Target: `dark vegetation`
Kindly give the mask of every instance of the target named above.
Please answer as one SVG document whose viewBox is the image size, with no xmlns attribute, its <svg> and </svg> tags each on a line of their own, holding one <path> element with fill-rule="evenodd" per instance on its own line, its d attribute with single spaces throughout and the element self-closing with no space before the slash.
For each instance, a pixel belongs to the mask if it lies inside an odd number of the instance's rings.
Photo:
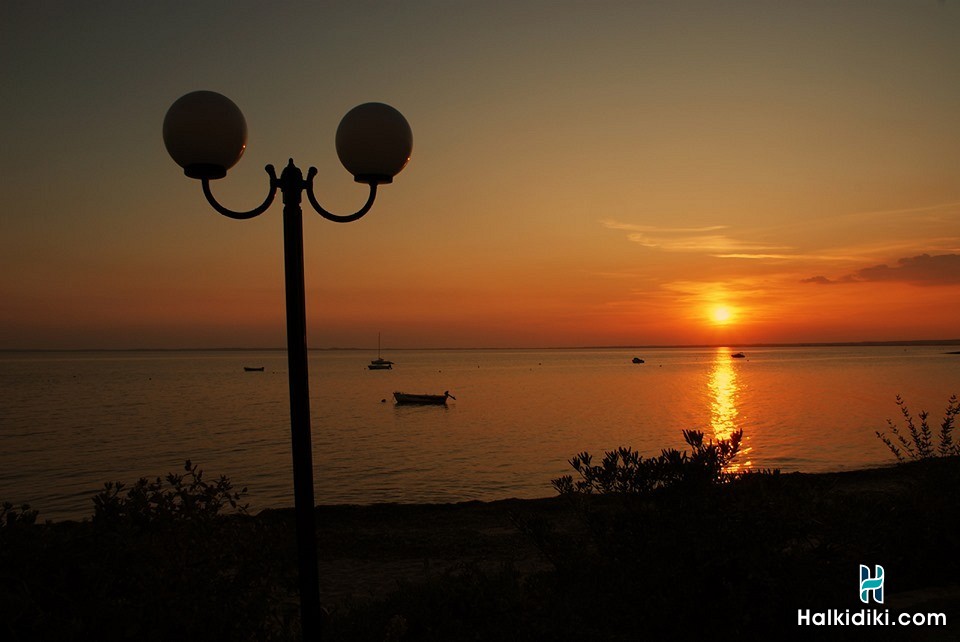
<svg viewBox="0 0 960 642">
<path fill-rule="evenodd" d="M 924 412 L 918 426 L 898 399 L 907 427 L 893 430 L 895 442 L 878 435 L 903 464 L 890 468 L 816 475 L 773 471 L 730 473 L 743 435 L 707 444 L 699 431 L 683 431 L 689 451 L 666 450 L 648 459 L 625 447 L 606 453 L 597 465 L 588 452 L 570 459 L 574 474 L 555 479 L 556 499 L 449 506 L 322 507 L 321 558 L 372 560 L 383 576 L 397 558 L 423 557 L 423 572 L 399 580 L 393 590 L 328 603 L 327 640 L 473 640 L 818 639 L 851 631 L 796 629 L 797 610 L 861 609 L 856 579 L 860 564 L 882 564 L 887 572 L 887 609 L 947 612 L 949 624 L 955 622 L 960 566 L 954 543 L 960 524 L 960 498 L 956 490 L 960 464 L 951 434 L 957 405 L 954 397 L 938 434 L 929 428 Z M 0 518 L 0 640 L 143 639 L 296 640 L 297 614 L 292 516 L 275 510 L 251 518 L 227 477 L 210 483 L 188 461 L 184 474 L 132 485 L 108 484 L 95 499 L 91 522 L 38 524 L 36 511 L 4 505 Z M 883 639 L 943 639 L 944 630 L 883 631 Z M 479 533 L 507 531 L 497 547 Z M 457 561 L 427 568 L 445 555 Z"/>
<path fill-rule="evenodd" d="M 613 494 L 646 495 L 658 489 L 680 486 L 697 488 L 724 482 L 734 478 L 724 470 L 738 454 L 743 435 L 742 430 L 733 433 L 730 439 L 704 444 L 703 432 L 685 429 L 682 433 L 685 441 L 693 449 L 690 454 L 667 448 L 656 458 L 645 459 L 630 448 L 623 447 L 606 453 L 600 465 L 592 466 L 592 457 L 587 451 L 574 456 L 569 462 L 581 478 L 576 481 L 569 475 L 553 480 L 553 485 L 560 495 L 589 494 Z"/>
<path fill-rule="evenodd" d="M 236 492 L 225 476 L 214 482 L 204 481 L 202 472 L 187 460 L 183 474 L 169 474 L 165 480 L 140 480 L 128 489 L 121 483 L 109 482 L 94 499 L 94 515 L 91 521 L 36 524 L 37 512 L 4 503 L 0 531 L 0 640 L 168 640 L 194 638 L 213 640 L 290 640 L 297 607 L 289 587 L 294 586 L 295 557 L 288 530 L 277 530 L 246 514 L 246 507 L 238 503 L 246 489 Z"/>
<path fill-rule="evenodd" d="M 929 425 L 929 412 L 921 411 L 918 415 L 921 425 L 917 426 L 912 414 L 901 397 L 897 395 L 896 402 L 905 421 L 905 429 L 901 430 L 893 421 L 888 419 L 888 425 L 894 438 L 889 437 L 878 430 L 876 434 L 901 464 L 909 460 L 918 461 L 938 456 L 960 456 L 960 442 L 955 442 L 953 438 L 956 417 L 960 412 L 960 401 L 955 393 L 949 400 L 937 436 L 937 444 L 934 448 L 934 434 Z"/>
</svg>

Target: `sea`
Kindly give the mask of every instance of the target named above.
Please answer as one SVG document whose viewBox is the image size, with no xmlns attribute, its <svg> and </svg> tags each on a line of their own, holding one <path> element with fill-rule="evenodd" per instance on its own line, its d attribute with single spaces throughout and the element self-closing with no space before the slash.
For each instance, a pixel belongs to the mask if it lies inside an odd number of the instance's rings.
<svg viewBox="0 0 960 642">
<path fill-rule="evenodd" d="M 553 496 L 552 479 L 574 473 L 568 459 L 587 450 L 598 462 L 604 452 L 624 445 L 652 457 L 665 448 L 686 448 L 681 431 L 693 428 L 716 440 L 742 429 L 743 446 L 735 464 L 742 469 L 821 472 L 884 466 L 896 461 L 875 433 L 904 425 L 898 394 L 915 417 L 925 409 L 936 431 L 950 396 L 960 392 L 960 357 L 957 346 L 883 346 L 420 350 L 394 350 L 382 355 L 396 362 L 392 370 L 369 371 L 365 366 L 377 354 L 361 350 L 318 350 L 309 352 L 311 418 L 316 499 L 319 504 L 427 503 Z M 31 505 L 43 520 L 77 520 L 92 516 L 94 495 L 108 482 L 132 483 L 183 471 L 186 459 L 198 465 L 210 481 L 226 474 L 237 489 L 246 488 L 251 512 L 294 505 L 286 355 L 283 350 L 222 351 L 0 352 L 0 502 Z M 453 394 L 446 406 L 396 406 L 392 392 Z"/>
</svg>

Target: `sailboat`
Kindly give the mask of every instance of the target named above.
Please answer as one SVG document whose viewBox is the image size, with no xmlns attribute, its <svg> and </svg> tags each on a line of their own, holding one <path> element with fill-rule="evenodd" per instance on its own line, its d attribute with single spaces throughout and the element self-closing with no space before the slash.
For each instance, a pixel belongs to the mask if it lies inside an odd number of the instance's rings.
<svg viewBox="0 0 960 642">
<path fill-rule="evenodd" d="M 382 358 L 381 356 L 380 333 L 378 333 L 378 355 L 377 359 L 371 361 L 369 365 L 367 366 L 369 370 L 388 370 L 392 369 L 393 362 Z"/>
</svg>

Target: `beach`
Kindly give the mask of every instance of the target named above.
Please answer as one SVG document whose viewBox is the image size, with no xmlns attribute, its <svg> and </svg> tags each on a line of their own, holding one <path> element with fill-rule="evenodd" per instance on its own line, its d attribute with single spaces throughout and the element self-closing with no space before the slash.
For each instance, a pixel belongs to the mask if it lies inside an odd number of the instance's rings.
<svg viewBox="0 0 960 642">
<path fill-rule="evenodd" d="M 368 506 L 331 506 L 318 508 L 318 541 L 320 560 L 321 594 L 325 602 L 337 603 L 346 600 L 381 598 L 403 585 L 427 580 L 464 564 L 480 564 L 491 568 L 504 563 L 514 565 L 522 572 L 544 571 L 549 565 L 532 541 L 517 528 L 516 520 L 549 520 L 565 529 L 572 530 L 578 527 L 565 500 L 559 497 L 534 500 L 511 499 L 498 501 L 416 505 L 384 504 Z M 261 512 L 260 519 L 269 517 Z"/>
<path fill-rule="evenodd" d="M 583 535 L 586 527 L 568 498 L 554 497 L 529 500 L 512 499 L 490 502 L 467 502 L 451 504 L 382 504 L 367 506 L 320 506 L 317 511 L 321 585 L 323 600 L 330 603 L 384 597 L 401 586 L 426 581 L 463 564 L 476 563 L 490 567 L 506 563 L 516 565 L 523 573 L 549 570 L 550 562 L 527 535 L 518 528 L 518 522 L 545 522 L 568 535 Z M 916 468 L 891 466 L 867 470 L 817 474 L 792 473 L 781 476 L 784 484 L 831 500 L 878 510 L 911 500 L 919 485 Z M 896 605 L 929 606 L 943 602 L 960 607 L 960 585 L 940 586 L 930 584 L 891 597 Z M 282 520 L 292 524 L 292 510 L 261 512 L 257 519 Z M 597 504 L 613 503 L 609 498 L 594 497 Z M 960 473 L 960 462 L 953 465 Z"/>
<path fill-rule="evenodd" d="M 842 625 L 798 630 L 798 612 L 855 614 L 868 607 L 880 613 L 942 615 L 945 625 L 884 628 L 883 639 L 960 639 L 955 621 L 960 602 L 954 534 L 960 521 L 960 504 L 954 487 L 960 464 L 954 457 L 859 471 L 819 474 L 766 472 L 704 489 L 664 489 L 649 496 L 597 495 L 440 504 L 321 505 L 316 511 L 321 595 L 330 640 L 553 639 L 565 632 L 584 639 L 633 639 L 639 630 L 657 638 L 680 626 L 697 636 L 709 633 L 719 617 L 728 636 L 787 635 L 812 638 L 850 633 Z M 162 639 L 190 630 L 213 639 L 294 639 L 298 626 L 292 508 L 204 520 L 161 522 L 8 522 L 0 531 L 4 579 L 1 620 L 5 639 L 79 639 L 94 631 L 105 640 L 153 634 Z M 857 576 L 860 564 L 885 568 L 886 593 L 882 602 L 866 605 L 858 599 Z"/>
<path fill-rule="evenodd" d="M 943 487 L 944 480 L 956 479 L 960 466 L 956 461 L 930 461 L 865 470 L 820 474 L 792 473 L 763 479 L 744 501 L 747 513 L 757 509 L 753 502 L 780 503 L 771 514 L 803 516 L 786 528 L 800 527 L 782 537 L 791 546 L 773 551 L 756 550 L 759 566 L 780 566 L 785 576 L 769 575 L 766 586 L 757 578 L 740 585 L 743 578 L 727 578 L 739 610 L 724 625 L 739 635 L 790 635 L 797 639 L 848 638 L 851 630 L 837 624 L 797 630 L 798 614 L 810 608 L 850 615 L 866 607 L 856 596 L 857 565 L 880 561 L 886 565 L 889 579 L 887 596 L 878 613 L 943 614 L 946 626 L 873 629 L 888 639 L 960 640 L 960 628 L 953 619 L 960 613 L 960 586 L 948 572 L 954 563 L 930 564 L 932 543 L 939 541 L 952 552 L 957 501 L 955 489 Z M 551 558 L 561 550 L 594 563 L 609 551 L 597 553 L 594 547 L 621 541 L 616 529 L 625 508 L 621 497 L 572 498 L 568 497 L 433 505 L 336 506 L 318 508 L 321 586 L 324 603 L 334 614 L 346 607 L 383 600 L 397 610 L 405 603 L 395 596 L 424 585 L 437 592 L 449 591 L 450 577 L 469 576 L 465 583 L 477 591 L 476 569 L 494 576 L 505 567 L 521 577 L 539 577 L 561 583 L 576 563 Z M 697 594 L 698 570 L 678 560 L 668 572 L 673 585 L 655 587 L 680 603 Z M 683 540 L 698 538 L 687 531 L 703 523 L 691 517 L 688 528 L 680 525 L 674 542 L 654 539 L 647 545 L 678 557 L 683 555 Z M 704 561 L 724 552 L 732 558 L 720 561 L 719 568 L 741 568 L 735 559 L 742 548 L 706 542 Z M 633 628 L 622 630 L 615 626 L 577 632 L 587 639 L 628 639 Z M 938 487 L 948 511 L 916 499 Z M 536 532 L 543 527 L 564 545 L 537 544 Z M 651 559 L 638 565 L 654 581 L 660 560 Z M 536 629 L 522 626 L 518 639 L 537 639 Z M 730 535 L 755 529 L 756 523 L 741 529 L 725 526 L 719 530 Z M 729 519 L 749 521 L 734 507 L 728 507 Z M 808 576 L 790 578 L 791 571 L 807 566 Z M 711 624 L 685 624 L 693 630 L 711 631 Z M 586 573 L 607 574 L 601 563 Z M 456 640 L 465 630 L 454 627 L 448 630 Z M 858 535 L 858 521 L 872 532 Z M 497 639 L 489 630 L 476 639 Z M 912 568 L 909 579 L 902 576 L 901 568 Z M 637 619 L 643 620 L 645 609 L 636 608 Z M 637 589 L 632 580 L 622 583 L 628 589 Z M 769 598 L 782 590 L 783 600 Z M 706 594 L 725 590 L 720 584 Z M 756 611 L 743 601 L 756 601 Z M 425 632 L 416 628 L 412 640 Z M 579 598 L 571 608 L 584 607 Z M 357 630 L 347 629 L 346 640 Z M 787 588 L 795 580 L 798 590 Z M 685 608 L 697 612 L 696 603 Z"/>
</svg>

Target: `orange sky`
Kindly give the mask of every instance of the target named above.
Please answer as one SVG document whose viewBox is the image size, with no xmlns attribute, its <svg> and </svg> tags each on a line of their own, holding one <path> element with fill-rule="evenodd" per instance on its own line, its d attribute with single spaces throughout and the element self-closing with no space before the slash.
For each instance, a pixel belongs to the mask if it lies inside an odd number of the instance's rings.
<svg viewBox="0 0 960 642">
<path fill-rule="evenodd" d="M 957 338 L 960 323 L 960 2 L 693 3 L 521 3 L 509 8 L 479 2 L 351 3 L 166 3 L 162 6 L 50 4 L 6 8 L 0 26 L 0 74 L 10 91 L 0 107 L 5 137 L 0 149 L 0 348 L 274 347 L 284 345 L 280 204 L 252 221 L 231 221 L 208 209 L 197 183 L 184 177 L 164 151 L 159 129 L 166 109 L 178 96 L 200 87 L 225 93 L 244 110 L 250 135 L 244 159 L 213 189 L 226 205 L 245 210 L 259 203 L 266 192 L 265 163 L 318 166 L 317 191 L 327 208 L 345 214 L 362 204 L 364 192 L 338 164 L 332 137 L 341 116 L 355 104 L 378 99 L 403 111 L 414 130 L 413 160 L 360 223 L 338 225 L 304 214 L 310 346 L 372 346 L 382 330 L 386 347 L 545 346 L 840 341 Z M 710 316 L 718 304 L 730 308 L 730 321 L 719 325 Z"/>
</svg>

